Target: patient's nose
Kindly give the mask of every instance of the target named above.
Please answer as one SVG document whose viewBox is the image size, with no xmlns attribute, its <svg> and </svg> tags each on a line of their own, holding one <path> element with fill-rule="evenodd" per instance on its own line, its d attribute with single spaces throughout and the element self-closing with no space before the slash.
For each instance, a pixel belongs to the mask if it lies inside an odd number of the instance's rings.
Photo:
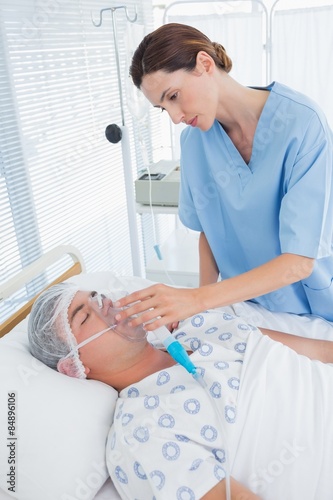
<svg viewBox="0 0 333 500">
<path fill-rule="evenodd" d="M 98 309 L 103 315 L 107 315 L 109 308 L 114 306 L 113 305 L 112 300 L 102 293 L 97 293 L 92 297 L 91 298 L 92 304 L 94 304 L 94 309 L 98 308 Z"/>
<path fill-rule="evenodd" d="M 102 306 L 101 310 L 103 315 L 107 315 L 108 312 L 111 306 L 112 309 L 114 307 L 113 304 L 112 300 L 104 295 L 102 295 Z"/>
</svg>

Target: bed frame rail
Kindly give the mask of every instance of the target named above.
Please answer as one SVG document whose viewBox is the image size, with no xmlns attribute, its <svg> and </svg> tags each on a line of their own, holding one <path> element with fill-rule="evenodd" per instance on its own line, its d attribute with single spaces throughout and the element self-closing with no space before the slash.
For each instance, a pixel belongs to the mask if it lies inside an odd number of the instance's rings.
<svg viewBox="0 0 333 500">
<path fill-rule="evenodd" d="M 75 275 L 85 272 L 85 268 L 83 258 L 80 252 L 74 246 L 66 245 L 61 245 L 50 251 L 22 270 L 20 273 L 4 283 L 0 284 L 0 303 L 22 288 L 27 283 L 61 258 L 68 254 L 72 258 L 73 262 L 70 268 L 50 284 L 48 284 L 46 288 L 63 281 Z M 9 318 L 0 325 L 0 337 L 4 336 L 8 332 L 28 315 L 36 298 L 38 294 L 25 304 Z"/>
</svg>

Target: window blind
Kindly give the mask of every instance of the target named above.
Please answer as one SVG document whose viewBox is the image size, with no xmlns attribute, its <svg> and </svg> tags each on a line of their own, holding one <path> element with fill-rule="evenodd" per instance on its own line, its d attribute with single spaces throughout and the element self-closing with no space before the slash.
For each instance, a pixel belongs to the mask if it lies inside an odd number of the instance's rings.
<svg viewBox="0 0 333 500">
<path fill-rule="evenodd" d="M 88 272 L 110 269 L 119 274 L 132 275 L 132 267 L 121 144 L 110 144 L 105 138 L 105 128 L 110 123 L 122 124 L 122 118 L 111 13 L 104 12 L 102 26 L 96 29 L 91 18 L 98 20 L 100 9 L 108 7 L 105 2 L 89 0 L 2 0 L 0 6 L 0 236 L 0 281 L 4 282 L 43 253 L 61 244 L 75 245 L 83 256 Z M 65 263 L 61 262 L 1 306 L 0 321 L 58 274 Z M 127 56 L 126 37 L 128 22 L 124 8 L 115 12 L 122 84 L 125 89 Z M 130 17 L 137 11 L 137 23 L 152 29 L 152 6 L 149 0 L 140 1 L 126 0 L 120 4 L 127 7 Z M 142 165 L 134 130 L 136 126 L 128 110 L 125 93 L 125 121 L 129 129 L 133 176 Z M 150 162 L 153 156 L 154 134 L 146 138 Z M 142 220 L 138 215 L 137 223 L 140 236 Z"/>
</svg>

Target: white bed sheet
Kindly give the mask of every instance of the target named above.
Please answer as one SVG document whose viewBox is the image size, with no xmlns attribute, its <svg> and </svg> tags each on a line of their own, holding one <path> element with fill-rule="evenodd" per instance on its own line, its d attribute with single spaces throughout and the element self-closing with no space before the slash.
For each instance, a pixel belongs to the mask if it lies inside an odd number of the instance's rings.
<svg viewBox="0 0 333 500">
<path fill-rule="evenodd" d="M 311 315 L 307 315 L 299 316 L 295 314 L 280 312 L 282 313 L 269 311 L 259 304 L 248 302 L 233 304 L 232 308 L 235 315 L 242 317 L 249 323 L 259 327 L 267 328 L 304 337 L 328 340 L 333 340 L 333 323 L 322 318 Z"/>
<path fill-rule="evenodd" d="M 109 479 L 108 479 L 99 491 L 94 498 L 94 500 L 120 500 L 120 497 L 111 480 Z M 13 499 L 13 496 L 12 496 L 1 490 L 0 491 L 0 500 L 8 500 Z"/>
<path fill-rule="evenodd" d="M 333 430 L 331 423 L 333 366 L 310 360 L 306 357 L 297 355 L 293 350 L 256 331 L 252 332 L 247 344 L 237 404 L 237 417 L 230 449 L 230 456 L 232 475 L 264 500 L 332 500 Z"/>
<path fill-rule="evenodd" d="M 108 479 L 99 491 L 95 497 L 94 500 L 120 500 L 121 497 L 120 497 L 111 480 L 112 479 Z"/>
</svg>

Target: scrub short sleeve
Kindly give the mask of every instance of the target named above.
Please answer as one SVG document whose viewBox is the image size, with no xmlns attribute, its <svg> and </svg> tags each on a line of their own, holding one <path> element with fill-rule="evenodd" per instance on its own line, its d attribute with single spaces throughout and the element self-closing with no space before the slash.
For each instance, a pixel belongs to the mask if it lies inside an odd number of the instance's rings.
<svg viewBox="0 0 333 500">
<path fill-rule="evenodd" d="M 179 218 L 184 225 L 189 228 L 196 231 L 203 231 L 195 206 L 188 180 L 188 175 L 196 175 L 195 169 L 195 165 L 197 162 L 197 156 L 192 146 L 192 142 L 187 129 L 185 129 L 181 135 L 181 181 L 180 186 L 179 209 Z M 198 142 L 196 147 L 199 147 Z"/>
<path fill-rule="evenodd" d="M 324 128 L 318 117 L 315 114 L 309 124 L 296 158 L 292 165 L 288 166 L 288 160 L 286 160 L 286 171 L 285 194 L 282 199 L 280 213 L 280 232 L 281 252 L 286 253 L 292 253 L 314 258 L 321 258 L 330 255 L 332 250 L 333 218 L 332 171 L 333 160 L 332 147 L 332 138 L 330 130 Z"/>
</svg>

